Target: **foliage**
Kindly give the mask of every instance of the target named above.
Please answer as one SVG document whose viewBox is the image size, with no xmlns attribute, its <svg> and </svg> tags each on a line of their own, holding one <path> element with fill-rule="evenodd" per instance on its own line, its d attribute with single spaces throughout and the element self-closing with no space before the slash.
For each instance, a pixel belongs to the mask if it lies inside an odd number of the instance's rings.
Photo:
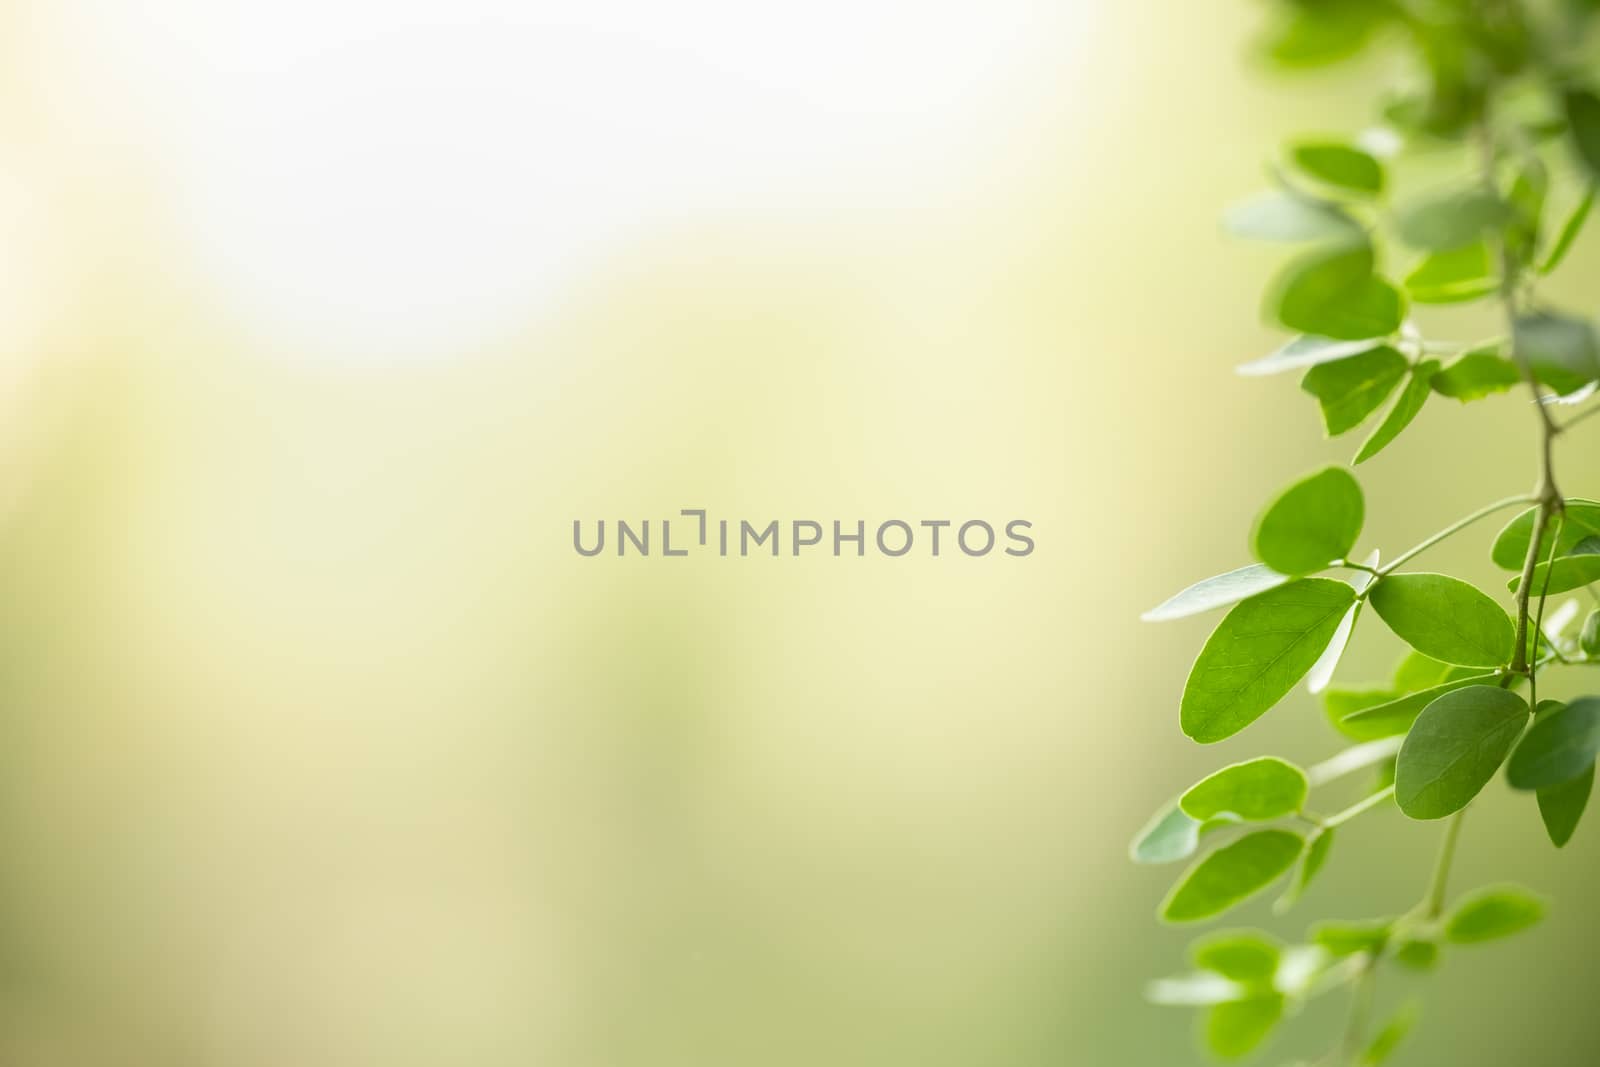
<svg viewBox="0 0 1600 1067">
<path fill-rule="evenodd" d="M 1183 733 L 1205 745 L 1237 735 L 1306 680 L 1349 747 L 1308 768 L 1268 755 L 1218 769 L 1157 813 L 1130 849 L 1136 863 L 1191 862 L 1159 909 L 1167 923 L 1209 921 L 1286 879 L 1276 910 L 1293 908 L 1332 857 L 1336 834 L 1364 813 L 1389 807 L 1414 820 L 1444 820 L 1437 865 L 1419 903 L 1395 917 L 1316 922 L 1299 945 L 1251 929 L 1205 934 L 1190 947 L 1191 973 L 1151 984 L 1152 1001 L 1201 1008 L 1203 1041 L 1226 1059 L 1251 1054 L 1308 1000 L 1345 988 L 1352 1002 L 1346 1036 L 1319 1064 L 1374 1065 L 1392 1056 L 1416 1016 L 1412 1004 L 1381 1024 L 1372 1019 L 1376 977 L 1385 966 L 1429 971 L 1446 949 L 1511 936 L 1542 919 L 1545 903 L 1517 886 L 1484 887 L 1449 904 L 1447 885 L 1465 810 L 1502 768 L 1512 789 L 1532 794 L 1548 837 L 1559 849 L 1574 836 L 1591 793 L 1600 745 L 1600 696 L 1540 702 L 1540 681 L 1549 669 L 1600 665 L 1600 609 L 1581 621 L 1575 600 L 1546 615 L 1547 598 L 1600 583 L 1600 502 L 1563 497 L 1553 467 L 1553 441 L 1599 410 L 1600 333 L 1580 311 L 1549 306 L 1537 284 L 1564 261 L 1587 221 L 1600 177 L 1600 90 L 1592 46 L 1600 3 L 1508 0 L 1275 0 L 1261 54 L 1279 68 L 1312 68 L 1378 54 L 1407 72 L 1379 103 L 1378 124 L 1354 137 L 1296 137 L 1270 169 L 1274 187 L 1227 210 L 1223 225 L 1236 236 L 1291 246 L 1292 256 L 1266 288 L 1264 315 L 1295 334 L 1276 351 L 1238 368 L 1249 377 L 1297 372 L 1330 439 L 1372 424 L 1351 465 L 1369 462 L 1417 423 L 1432 396 L 1466 404 L 1527 390 L 1541 447 L 1535 489 L 1478 508 L 1388 561 L 1356 555 L 1367 507 L 1358 479 L 1342 464 L 1312 472 L 1283 489 L 1260 513 L 1249 540 L 1255 562 L 1190 586 L 1144 616 L 1155 622 L 1227 608 L 1193 665 L 1179 705 Z M 1504 591 L 1407 567 L 1418 555 L 1489 517 L 1521 507 L 1493 541 L 1488 560 L 1509 573 Z M 1330 685 L 1345 644 L 1362 618 L 1373 616 L 1411 650 L 1389 681 L 1353 687 Z M 1498 336 L 1460 339 L 1426 336 L 1413 315 L 1418 306 L 1479 304 L 1494 311 Z M 1363 771 L 1377 780 L 1356 803 L 1328 816 L 1307 805 L 1329 783 Z"/>
</svg>

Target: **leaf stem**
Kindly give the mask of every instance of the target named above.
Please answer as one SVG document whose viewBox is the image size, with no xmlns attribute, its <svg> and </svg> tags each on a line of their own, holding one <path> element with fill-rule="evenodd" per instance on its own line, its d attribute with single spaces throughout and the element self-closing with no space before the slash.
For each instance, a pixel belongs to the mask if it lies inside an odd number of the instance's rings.
<svg viewBox="0 0 1600 1067">
<path fill-rule="evenodd" d="M 1353 805 L 1323 820 L 1322 827 L 1330 829 L 1341 825 L 1393 797 L 1396 788 L 1392 784 Z"/>
<path fill-rule="evenodd" d="M 1424 915 L 1430 922 L 1439 918 L 1443 911 L 1449 874 L 1453 864 L 1465 812 L 1463 808 L 1451 816 L 1446 828 L 1424 900 Z"/>
<path fill-rule="evenodd" d="M 1537 499 L 1525 494 L 1496 501 L 1471 513 L 1425 539 L 1404 552 L 1378 570 L 1379 577 L 1385 576 L 1424 551 L 1486 517 L 1509 507 L 1534 503 Z"/>
</svg>

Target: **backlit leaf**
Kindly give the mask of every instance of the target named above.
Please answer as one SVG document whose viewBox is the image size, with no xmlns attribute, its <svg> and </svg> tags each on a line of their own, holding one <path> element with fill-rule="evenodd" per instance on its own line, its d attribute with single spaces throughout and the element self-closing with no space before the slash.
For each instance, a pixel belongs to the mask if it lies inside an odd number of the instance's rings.
<svg viewBox="0 0 1600 1067">
<path fill-rule="evenodd" d="M 1191 961 L 1196 968 L 1217 973 L 1242 984 L 1269 984 L 1276 971 L 1281 955 L 1281 944 L 1264 932 L 1253 930 L 1231 930 L 1209 934 L 1193 943 L 1190 950 Z"/>
<path fill-rule="evenodd" d="M 1287 155 L 1296 168 L 1319 183 L 1343 192 L 1366 196 L 1375 195 L 1382 190 L 1384 183 L 1384 172 L 1381 164 L 1367 152 L 1342 144 L 1322 142 L 1306 142 L 1291 146 Z"/>
<path fill-rule="evenodd" d="M 1545 907 L 1542 900 L 1519 886 L 1489 887 L 1472 892 L 1456 903 L 1446 921 L 1445 934 L 1449 941 L 1459 944 L 1474 944 L 1509 936 L 1531 927 L 1543 918 Z"/>
<path fill-rule="evenodd" d="M 1250 833 L 1206 856 L 1186 872 L 1164 901 L 1160 914 L 1165 921 L 1176 923 L 1200 921 L 1218 915 L 1269 886 L 1291 868 L 1303 847 L 1298 834 L 1280 829 L 1265 829 Z"/>
<path fill-rule="evenodd" d="M 1284 995 L 1277 993 L 1263 993 L 1250 999 L 1215 1005 L 1206 1011 L 1205 1042 L 1211 1052 L 1224 1060 L 1242 1058 L 1258 1048 L 1269 1036 L 1284 1014 Z"/>
<path fill-rule="evenodd" d="M 1207 777 L 1185 792 L 1180 799 L 1180 808 L 1192 818 L 1201 821 L 1227 815 L 1250 821 L 1270 820 L 1298 811 L 1305 800 L 1309 787 L 1304 770 L 1277 757 L 1265 756 L 1227 767 Z"/>
<path fill-rule="evenodd" d="M 1473 684 L 1482 684 L 1495 676 L 1490 673 L 1480 673 L 1445 682 L 1427 689 L 1405 695 L 1388 702 L 1356 711 L 1339 721 L 1339 730 L 1355 740 L 1372 740 L 1406 733 L 1424 709 L 1442 694 Z"/>
<path fill-rule="evenodd" d="M 1381 346 L 1351 358 L 1319 365 L 1310 369 L 1302 379 L 1301 388 L 1318 399 L 1326 431 L 1330 437 L 1341 435 L 1361 424 L 1379 407 L 1406 375 L 1408 368 L 1407 360 L 1391 346 Z"/>
<path fill-rule="evenodd" d="M 1429 395 L 1433 379 L 1441 367 L 1438 361 L 1426 360 L 1412 368 L 1410 377 L 1384 419 L 1364 443 L 1353 461 L 1358 465 L 1378 454 L 1403 432 L 1421 411 Z"/>
<path fill-rule="evenodd" d="M 1356 596 L 1349 584 L 1331 579 L 1307 577 L 1258 595 L 1233 607 L 1207 641 L 1190 673 L 1181 702 L 1181 724 L 1186 735 L 1202 743 L 1219 741 L 1243 729 L 1285 696 L 1320 657 Z"/>
<path fill-rule="evenodd" d="M 1466 402 L 1511 390 L 1522 382 L 1522 377 L 1515 365 L 1498 354 L 1498 350 L 1492 348 L 1470 351 L 1436 374 L 1432 381 L 1432 389 L 1441 395 Z"/>
<path fill-rule="evenodd" d="M 1318 250 L 1292 262 L 1276 279 L 1266 299 L 1267 314 L 1292 330 L 1338 339 L 1355 340 L 1388 335 L 1398 329 L 1405 315 L 1405 301 L 1397 289 L 1374 273 L 1374 258 L 1370 246 L 1358 244 Z"/>
<path fill-rule="evenodd" d="M 1415 302 L 1426 304 L 1450 304 L 1472 301 L 1496 290 L 1500 280 L 1486 243 L 1480 240 L 1458 248 L 1431 253 L 1404 279 L 1405 290 Z"/>
<path fill-rule="evenodd" d="M 1305 477 L 1282 491 L 1257 520 L 1252 537 L 1252 549 L 1259 560 L 1272 569 L 1287 574 L 1306 574 L 1326 568 L 1330 562 L 1347 557 L 1360 533 L 1364 518 L 1364 499 L 1359 485 L 1351 473 L 1343 467 L 1329 467 Z"/>
</svg>

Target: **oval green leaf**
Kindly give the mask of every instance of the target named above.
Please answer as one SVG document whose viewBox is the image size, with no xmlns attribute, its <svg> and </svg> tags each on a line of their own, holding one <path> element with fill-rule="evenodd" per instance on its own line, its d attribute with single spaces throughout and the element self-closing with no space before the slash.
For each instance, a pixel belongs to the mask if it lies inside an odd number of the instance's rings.
<svg viewBox="0 0 1600 1067">
<path fill-rule="evenodd" d="M 1405 290 L 1415 302 L 1425 304 L 1451 304 L 1471 301 L 1495 291 L 1501 283 L 1487 244 L 1480 240 L 1455 249 L 1436 252 L 1424 258 L 1404 280 Z"/>
<path fill-rule="evenodd" d="M 1511 390 L 1521 382 L 1521 375 L 1516 366 L 1499 354 L 1496 348 L 1472 350 L 1433 377 L 1432 385 L 1433 391 L 1464 403 Z"/>
<path fill-rule="evenodd" d="M 1306 578 L 1272 589 L 1232 607 L 1206 643 L 1189 674 L 1181 702 L 1180 717 L 1184 734 L 1204 744 L 1219 741 L 1238 732 L 1282 699 L 1313 666 L 1331 640 L 1348 608 L 1354 603 L 1355 591 L 1350 585 L 1333 579 Z"/>
<path fill-rule="evenodd" d="M 1298 170 L 1325 186 L 1344 192 L 1366 196 L 1375 195 L 1383 189 L 1384 173 L 1381 164 L 1369 153 L 1343 144 L 1311 142 L 1295 144 L 1289 150 L 1289 159 Z"/>
<path fill-rule="evenodd" d="M 1351 358 L 1319 365 L 1310 369 L 1301 381 L 1301 388 L 1318 399 L 1326 431 L 1329 437 L 1337 436 L 1357 427 L 1379 408 L 1406 374 L 1409 366 L 1404 356 L 1390 346 L 1381 346 Z"/>
<path fill-rule="evenodd" d="M 1592 792 L 1595 778 L 1595 768 L 1592 764 L 1586 771 L 1568 782 L 1541 789 L 1536 794 L 1539 811 L 1549 839 L 1556 848 L 1562 848 L 1570 841 L 1583 815 Z"/>
<path fill-rule="evenodd" d="M 1302 839 L 1293 832 L 1277 829 L 1266 829 L 1250 833 L 1208 855 L 1188 870 L 1169 894 L 1160 910 L 1161 919 L 1174 923 L 1201 921 L 1218 915 L 1269 886 L 1292 867 L 1302 848 Z"/>
<path fill-rule="evenodd" d="M 1459 944 L 1474 944 L 1509 936 L 1533 926 L 1543 918 L 1545 907 L 1542 900 L 1521 887 L 1509 885 L 1480 889 L 1462 898 L 1452 910 L 1446 922 L 1445 934 L 1449 941 Z"/>
<path fill-rule="evenodd" d="M 1354 740 L 1373 740 L 1407 733 L 1422 711 L 1437 698 L 1449 692 L 1475 684 L 1483 684 L 1495 676 L 1491 673 L 1478 673 L 1446 681 L 1434 686 L 1379 704 L 1356 710 L 1338 722 L 1339 731 Z"/>
<path fill-rule="evenodd" d="M 1405 316 L 1405 300 L 1396 288 L 1374 273 L 1374 257 L 1369 245 L 1357 244 L 1318 250 L 1290 263 L 1275 280 L 1266 297 L 1266 314 L 1292 330 L 1336 339 L 1354 340 L 1385 336 L 1398 329 Z"/>
<path fill-rule="evenodd" d="M 1508 613 L 1492 599 L 1464 581 L 1440 574 L 1410 573 L 1389 576 L 1379 581 L 1369 594 L 1369 602 L 1394 633 L 1413 648 L 1437 660 L 1463 666 L 1494 667 L 1508 662 L 1516 634 Z"/>
<path fill-rule="evenodd" d="M 1491 550 L 1491 558 L 1495 564 L 1507 570 L 1520 571 L 1525 561 L 1538 508 L 1529 508 L 1515 517 L 1499 532 Z M 1575 498 L 1565 500 L 1560 535 L 1556 542 L 1555 552 L 1558 557 L 1568 555 L 1576 545 L 1588 537 L 1600 535 L 1600 502 Z M 1549 558 L 1551 530 L 1547 529 L 1538 552 L 1539 560 Z"/>
<path fill-rule="evenodd" d="M 1592 770 L 1600 747 L 1600 697 L 1585 697 L 1541 714 L 1517 746 L 1507 765 L 1507 779 L 1514 789 L 1531 791 L 1564 784 Z"/>
<path fill-rule="evenodd" d="M 1283 1016 L 1286 998 L 1280 993 L 1272 992 L 1258 995 L 1245 1000 L 1218 1004 L 1206 1010 L 1205 1041 L 1210 1052 L 1223 1059 L 1237 1059 L 1249 1055 L 1267 1039 Z"/>
<path fill-rule="evenodd" d="M 1422 410 L 1430 393 L 1432 382 L 1440 367 L 1437 360 L 1426 360 L 1412 368 L 1410 379 L 1384 419 L 1363 444 L 1353 461 L 1356 466 L 1377 455 L 1404 431 Z"/>
<path fill-rule="evenodd" d="M 1281 944 L 1269 935 L 1259 930 L 1232 930 L 1213 933 L 1194 942 L 1190 948 L 1191 961 L 1196 968 L 1216 973 L 1242 984 L 1255 985 L 1270 983 L 1277 969 L 1281 954 Z"/>
<path fill-rule="evenodd" d="M 1253 564 L 1197 582 L 1141 615 L 1142 621 L 1166 621 L 1189 616 L 1236 603 L 1289 581 L 1289 577 L 1260 564 Z"/>
<path fill-rule="evenodd" d="M 1161 864 L 1187 859 L 1197 850 L 1200 834 L 1200 823 L 1188 817 L 1174 800 L 1160 810 L 1139 833 L 1130 845 L 1130 857 L 1134 862 L 1144 864 Z"/>
<path fill-rule="evenodd" d="M 1427 820 L 1446 817 L 1466 806 L 1494 775 L 1525 728 L 1530 710 L 1519 695 L 1497 686 L 1473 685 L 1441 695 L 1424 709 L 1404 741 L 1397 761 L 1395 798 L 1402 811 L 1412 819 Z"/>
<path fill-rule="evenodd" d="M 1214 818 L 1230 816 L 1244 821 L 1265 821 L 1291 814 L 1299 810 L 1306 798 L 1309 788 L 1305 773 L 1300 767 L 1276 757 L 1265 756 L 1229 766 L 1207 777 L 1185 792 L 1180 799 L 1180 806 L 1184 813 L 1201 822 Z"/>
<path fill-rule="evenodd" d="M 1252 550 L 1265 565 L 1281 573 L 1304 574 L 1323 569 L 1333 561 L 1346 557 L 1358 539 L 1364 520 L 1364 500 L 1360 486 L 1352 474 L 1343 467 L 1329 467 L 1303 478 L 1286 489 L 1270 504 L 1257 521 L 1252 536 Z"/>
</svg>

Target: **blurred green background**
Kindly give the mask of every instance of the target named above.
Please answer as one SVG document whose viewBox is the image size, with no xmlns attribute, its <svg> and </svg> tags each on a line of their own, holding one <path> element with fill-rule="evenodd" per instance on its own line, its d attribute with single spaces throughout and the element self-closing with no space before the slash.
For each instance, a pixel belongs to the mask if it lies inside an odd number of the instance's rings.
<svg viewBox="0 0 1600 1067">
<path fill-rule="evenodd" d="M 1312 402 L 1285 380 L 1240 380 L 1230 368 L 1278 343 L 1255 312 L 1276 253 L 1226 242 L 1214 223 L 1221 205 L 1253 190 L 1283 135 L 1360 129 L 1381 63 L 1285 82 L 1246 59 L 1260 5 L 991 3 L 957 13 L 824 3 L 803 13 L 760 5 L 282 4 L 4 0 L 0 16 L 0 1062 L 34 1067 L 254 1067 L 1177 1064 L 1197 1061 L 1186 1014 L 1144 1005 L 1141 983 L 1181 967 L 1185 933 L 1157 927 L 1153 910 L 1176 870 L 1129 866 L 1125 842 L 1182 784 L 1267 749 L 1314 761 L 1336 744 L 1304 692 L 1230 743 L 1201 750 L 1178 732 L 1177 696 L 1209 621 L 1142 626 L 1137 614 L 1191 580 L 1245 563 L 1248 519 L 1275 487 L 1354 448 L 1321 440 Z M 1458 954 L 1427 985 L 1424 1021 L 1397 1063 L 1569 1065 L 1600 1057 L 1600 1035 L 1582 1003 L 1598 978 L 1588 903 L 1600 838 L 1592 824 L 1560 855 L 1545 844 L 1532 802 L 1495 784 L 1468 819 L 1455 887 L 1515 877 L 1553 897 L 1552 917 L 1530 936 Z M 1039 548 L 1030 558 L 579 559 L 569 547 L 572 519 L 661 518 L 689 506 L 730 517 L 1032 519 Z M 1436 398 L 1407 437 L 1361 471 L 1371 515 L 1363 544 L 1393 553 L 1465 511 L 1532 482 L 1534 421 L 1516 398 L 1467 408 Z M 1322 880 L 1288 921 L 1257 904 L 1238 917 L 1295 936 L 1311 918 L 1401 911 L 1421 892 L 1438 832 L 1386 811 L 1343 839 Z M 1485 580 L 1492 523 L 1430 554 L 1429 567 Z M 1600 249 L 1585 239 L 1551 295 L 1591 311 Z M 1564 489 L 1595 496 L 1600 452 L 1581 433 L 1560 446 Z M 1277 1061 L 1323 1046 L 1343 1008 L 1330 997 L 1271 1053 Z M 1339 677 L 1381 677 L 1400 648 L 1367 626 Z"/>
</svg>

